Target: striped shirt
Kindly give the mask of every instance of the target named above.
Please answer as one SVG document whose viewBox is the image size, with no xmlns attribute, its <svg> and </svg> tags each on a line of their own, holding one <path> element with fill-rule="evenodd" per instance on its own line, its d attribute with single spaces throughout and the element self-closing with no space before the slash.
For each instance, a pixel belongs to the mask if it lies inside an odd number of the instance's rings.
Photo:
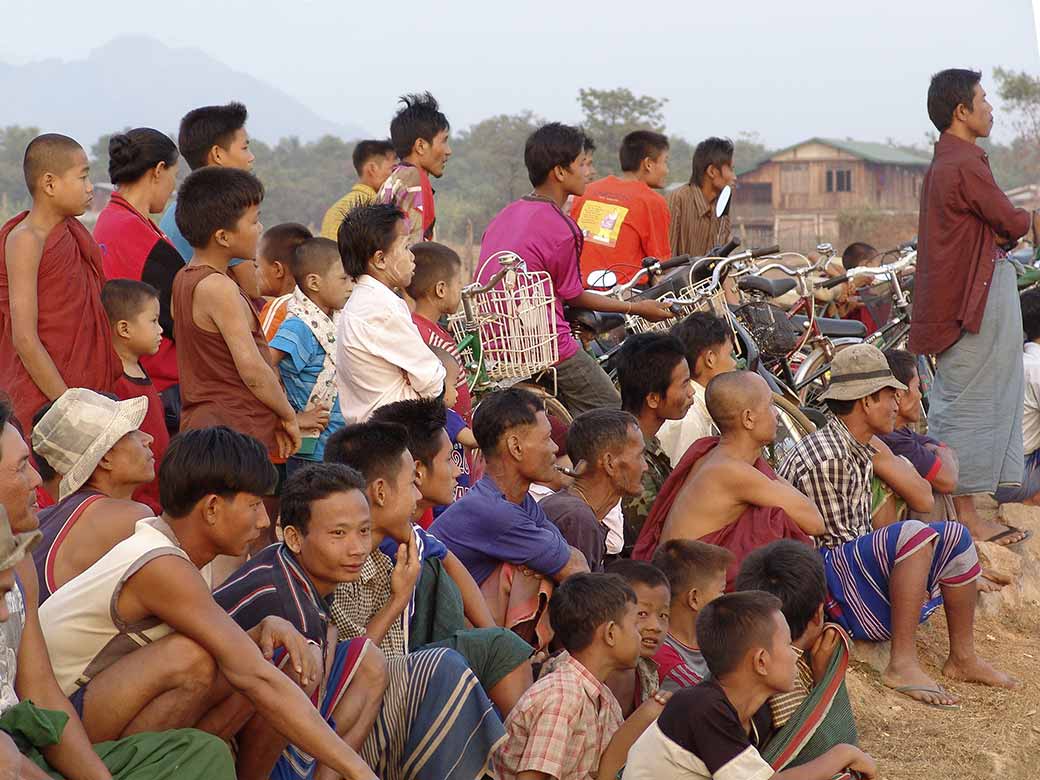
<svg viewBox="0 0 1040 780">
<path fill-rule="evenodd" d="M 267 300 L 260 313 L 260 326 L 265 339 L 268 343 L 273 339 L 288 315 L 288 305 L 294 296 L 291 292 L 285 295 Z"/>
<path fill-rule="evenodd" d="M 726 243 L 729 239 L 731 234 L 730 218 L 728 214 L 721 218 L 715 217 L 714 204 L 707 202 L 700 188 L 690 184 L 686 184 L 670 193 L 666 199 L 671 213 L 669 236 L 673 255 L 688 254 L 694 256 L 705 256 L 712 247 Z"/>
<path fill-rule="evenodd" d="M 471 424 L 472 412 L 472 399 L 467 384 L 468 376 L 463 359 L 455 342 L 448 333 L 436 322 L 431 321 L 422 315 L 413 312 L 411 316 L 422 337 L 429 347 L 442 350 L 448 353 L 455 359 L 459 366 L 459 370 L 456 385 L 458 396 L 454 409 L 467 423 Z"/>
</svg>

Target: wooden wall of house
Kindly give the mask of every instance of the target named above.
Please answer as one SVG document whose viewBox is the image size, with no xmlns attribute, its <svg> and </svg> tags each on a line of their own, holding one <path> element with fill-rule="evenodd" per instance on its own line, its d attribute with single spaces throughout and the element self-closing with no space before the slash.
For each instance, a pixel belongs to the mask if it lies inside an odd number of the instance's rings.
<svg viewBox="0 0 1040 780">
<path fill-rule="evenodd" d="M 802 211 L 806 212 L 835 211 L 864 208 L 898 211 L 914 211 L 918 209 L 923 170 L 901 166 L 875 164 L 856 159 L 784 162 L 771 161 L 740 177 L 740 182 L 772 184 L 772 204 L 775 211 Z M 837 189 L 837 171 L 847 171 L 851 177 L 851 192 L 827 191 L 827 173 L 832 172 L 832 188 Z"/>
</svg>

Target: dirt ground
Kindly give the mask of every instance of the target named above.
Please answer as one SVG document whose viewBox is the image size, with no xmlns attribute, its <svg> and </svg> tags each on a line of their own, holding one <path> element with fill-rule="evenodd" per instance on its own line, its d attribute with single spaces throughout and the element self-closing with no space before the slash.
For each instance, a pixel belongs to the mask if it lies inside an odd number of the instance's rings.
<svg viewBox="0 0 1040 780">
<path fill-rule="evenodd" d="M 961 709 L 952 711 L 930 708 L 895 693 L 881 685 L 876 653 L 856 650 L 847 681 L 859 728 L 861 746 L 877 759 L 882 779 L 939 778 L 946 780 L 978 780 L 986 777 L 1013 780 L 1040 775 L 1037 758 L 1040 747 L 1040 594 L 1040 510 L 1015 506 L 1002 508 L 1005 518 L 1019 527 L 1033 529 L 1034 538 L 1014 549 L 1023 556 L 1023 570 L 1009 592 L 994 596 L 984 596 L 976 625 L 976 642 L 979 654 L 1022 681 L 1021 689 L 1010 691 L 947 680 L 940 675 L 948 647 L 945 618 L 940 609 L 921 629 L 917 644 L 925 668 L 937 681 L 961 699 Z M 992 515 L 997 507 L 990 505 L 979 508 Z"/>
</svg>

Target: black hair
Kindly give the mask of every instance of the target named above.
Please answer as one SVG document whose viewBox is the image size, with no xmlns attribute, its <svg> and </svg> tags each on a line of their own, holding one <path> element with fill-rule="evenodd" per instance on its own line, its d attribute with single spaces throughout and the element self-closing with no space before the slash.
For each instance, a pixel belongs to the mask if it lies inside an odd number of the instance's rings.
<svg viewBox="0 0 1040 780">
<path fill-rule="evenodd" d="M 152 300 L 158 300 L 159 296 L 158 291 L 152 286 L 144 282 L 131 279 L 111 279 L 106 282 L 101 291 L 101 301 L 109 320 L 110 324 L 114 325 L 122 320 L 130 320 L 140 313 L 146 303 Z"/>
<path fill-rule="evenodd" d="M 135 128 L 123 133 L 118 133 L 111 136 L 108 145 L 109 162 L 108 167 L 109 178 L 113 185 L 136 182 L 160 163 L 164 163 L 170 168 L 180 159 L 177 147 L 171 139 L 160 131 L 150 128 Z"/>
<path fill-rule="evenodd" d="M 667 577 L 673 598 L 683 598 L 692 588 L 705 588 L 711 579 L 726 571 L 736 561 L 733 553 L 728 549 L 695 540 L 683 539 L 672 539 L 659 546 L 653 555 L 651 561 Z"/>
<path fill-rule="evenodd" d="M 45 174 L 50 173 L 60 177 L 73 166 L 72 155 L 84 149 L 77 141 L 65 135 L 54 133 L 48 133 L 37 136 L 27 145 L 23 159 L 23 174 L 29 194 L 34 196 L 38 180 Z"/>
<path fill-rule="evenodd" d="M 32 444 L 32 440 L 30 436 L 29 442 L 31 453 L 37 471 L 44 482 L 50 481 L 58 475 L 56 471 L 46 459 L 36 451 Z M 37 410 L 32 419 L 32 427 L 34 428 L 52 407 L 55 401 L 48 401 Z M 0 419 L 0 432 L 2 432 L 4 422 Z M 0 400 L 0 406 L 4 402 Z"/>
<path fill-rule="evenodd" d="M 356 172 L 359 177 L 362 175 L 365 164 L 374 158 L 382 157 L 395 152 L 394 146 L 392 142 L 388 140 L 361 140 L 355 146 L 352 155 L 352 162 Z"/>
<path fill-rule="evenodd" d="M 246 171 L 222 167 L 208 166 L 199 169 L 190 174 L 181 185 L 176 204 L 175 218 L 178 229 L 193 248 L 204 248 L 217 230 L 233 230 L 239 220 L 248 208 L 261 205 L 264 197 L 264 188 L 258 178 Z"/>
<path fill-rule="evenodd" d="M 694 312 L 678 323 L 671 332 L 680 342 L 684 348 L 691 375 L 695 374 L 697 361 L 702 353 L 714 347 L 720 346 L 733 339 L 733 332 L 726 320 L 710 312 Z"/>
<path fill-rule="evenodd" d="M 183 431 L 172 438 L 159 466 L 159 499 L 164 511 L 172 517 L 179 518 L 188 515 L 200 500 L 211 493 L 230 499 L 240 493 L 261 496 L 270 494 L 276 486 L 278 475 L 270 461 L 266 447 L 253 437 L 223 426 Z"/>
<path fill-rule="evenodd" d="M 353 468 L 362 474 L 368 484 L 378 479 L 394 482 L 399 477 L 402 456 L 408 449 L 409 439 L 407 429 L 394 423 L 369 421 L 364 423 L 349 425 L 333 434 L 325 445 L 324 462 L 344 464 Z"/>
<path fill-rule="evenodd" d="M 371 204 L 358 207 L 347 213 L 339 227 L 337 235 L 338 248 L 347 273 L 356 280 L 367 271 L 368 264 L 377 251 L 389 252 L 397 235 L 397 224 L 406 217 L 399 208 L 392 204 Z"/>
<path fill-rule="evenodd" d="M 629 432 L 633 426 L 638 430 L 639 426 L 638 420 L 629 412 L 613 409 L 603 408 L 584 412 L 574 418 L 569 428 L 566 440 L 566 452 L 572 463 L 576 465 L 581 461 L 585 461 L 590 472 L 596 469 L 599 458 L 607 452 L 616 452 L 623 448 L 628 438 Z"/>
<path fill-rule="evenodd" d="M 472 430 L 479 447 L 487 458 L 497 454 L 499 445 L 506 434 L 515 427 L 532 425 L 536 423 L 538 413 L 545 411 L 544 402 L 535 393 L 519 388 L 513 387 L 493 392 L 485 396 L 474 412 Z"/>
<path fill-rule="evenodd" d="M 927 95 L 927 112 L 933 124 L 940 133 L 949 129 L 952 124 L 954 114 L 957 107 L 962 104 L 971 112 L 973 108 L 975 86 L 980 83 L 982 75 L 979 71 L 964 69 L 949 69 L 938 72 L 932 76 Z"/>
<path fill-rule="evenodd" d="M 621 170 L 627 172 L 634 172 L 638 171 L 644 159 L 649 158 L 656 161 L 663 152 L 669 149 L 669 142 L 667 136 L 658 132 L 643 130 L 639 130 L 627 134 L 622 140 L 619 150 L 619 159 Z"/>
<path fill-rule="evenodd" d="M 318 236 L 307 239 L 296 246 L 289 260 L 289 268 L 296 283 L 302 287 L 308 275 L 313 274 L 324 275 L 331 265 L 341 263 L 338 247 L 336 243 L 330 239 Z"/>
<path fill-rule="evenodd" d="M 592 154 L 596 150 L 597 146 L 593 138 L 582 128 L 578 128 L 582 131 L 583 140 L 582 151 L 588 154 Z"/>
<path fill-rule="evenodd" d="M 734 144 L 729 138 L 709 137 L 698 144 L 693 153 L 691 178 L 689 183 L 694 186 L 700 186 L 709 167 L 714 166 L 720 170 L 726 165 L 732 165 L 734 156 Z"/>
<path fill-rule="evenodd" d="M 408 434 L 408 448 L 415 460 L 430 468 L 443 442 L 441 435 L 445 430 L 447 415 L 444 404 L 438 399 L 423 398 L 402 400 L 377 408 L 370 419 L 374 422 L 394 423 L 404 428 Z"/>
<path fill-rule="evenodd" d="M 835 416 L 842 417 L 852 414 L 859 399 L 844 400 L 840 399 L 829 398 L 824 401 L 829 411 Z M 868 395 L 874 402 L 880 397 L 881 389 Z"/>
<path fill-rule="evenodd" d="M 663 398 L 671 384 L 673 371 L 680 362 L 686 360 L 686 354 L 680 341 L 670 333 L 649 332 L 633 335 L 625 340 L 619 350 L 616 365 L 623 409 L 637 415 L 641 412 L 647 397 L 655 392 Z"/>
<path fill-rule="evenodd" d="M 295 471 L 285 482 L 280 497 L 280 521 L 283 527 L 291 525 L 298 529 L 305 536 L 308 532 L 312 503 L 326 498 L 334 494 L 356 490 L 364 494 L 366 486 L 365 480 L 357 470 L 339 463 L 313 463 Z"/>
<path fill-rule="evenodd" d="M 219 146 L 224 149 L 228 149 L 233 140 L 235 133 L 245 125 L 248 115 L 246 107 L 241 102 L 231 102 L 225 105 L 200 107 L 188 112 L 181 120 L 178 137 L 178 145 L 181 154 L 193 171 L 206 166 L 209 153 L 213 146 Z"/>
<path fill-rule="evenodd" d="M 853 268 L 858 267 L 867 261 L 873 258 L 877 255 L 877 250 L 872 246 L 864 242 L 853 242 L 847 246 L 842 254 L 842 263 L 846 270 Z"/>
<path fill-rule="evenodd" d="M 461 273 L 461 259 L 455 250 L 437 242 L 420 242 L 411 247 L 414 257 L 415 267 L 411 283 L 407 288 L 408 295 L 414 300 L 420 299 L 429 293 L 439 281 L 447 281 Z"/>
<path fill-rule="evenodd" d="M 1032 341 L 1040 339 L 1040 289 L 1034 289 L 1024 291 L 1020 297 L 1024 336 L 1026 341 Z"/>
<path fill-rule="evenodd" d="M 570 653 L 579 652 L 592 644 L 597 628 L 608 622 L 621 622 L 629 605 L 638 602 L 633 590 L 623 578 L 615 574 L 595 573 L 581 573 L 570 576 L 555 588 L 549 602 L 549 620 L 557 640 Z"/>
<path fill-rule="evenodd" d="M 605 569 L 606 573 L 618 575 L 631 586 L 642 585 L 652 588 L 663 587 L 670 590 L 669 581 L 663 572 L 650 562 L 631 559 L 618 559 L 609 564 Z"/>
<path fill-rule="evenodd" d="M 743 591 L 719 596 L 698 613 L 696 624 L 696 635 L 698 644 L 705 661 L 713 677 L 720 678 L 735 670 L 743 661 L 748 652 L 756 648 L 772 649 L 775 627 L 774 614 L 782 611 L 782 603 L 776 596 L 760 591 Z"/>
<path fill-rule="evenodd" d="M 819 554 L 812 546 L 790 539 L 781 539 L 754 550 L 742 561 L 734 586 L 736 591 L 763 591 L 780 599 L 782 611 L 789 625 L 792 637 L 796 640 L 801 637 L 827 597 L 827 586 L 823 563 Z"/>
<path fill-rule="evenodd" d="M 404 159 L 412 153 L 416 140 L 423 139 L 431 144 L 438 133 L 450 130 L 450 125 L 445 115 L 440 111 L 438 101 L 428 91 L 424 93 L 407 94 L 400 97 L 398 101 L 404 104 L 391 121 L 390 133 L 393 149 L 400 159 Z"/>
<path fill-rule="evenodd" d="M 888 363 L 889 368 L 896 379 L 909 387 L 910 383 L 917 374 L 917 361 L 914 355 L 904 350 L 892 348 L 884 351 L 884 355 Z"/>
<path fill-rule="evenodd" d="M 580 128 L 555 122 L 541 126 L 527 138 L 525 145 L 524 160 L 532 186 L 538 187 L 545 182 L 555 167 L 569 168 L 586 148 L 588 137 Z"/>
<path fill-rule="evenodd" d="M 313 237 L 311 230 L 299 223 L 290 222 L 279 224 L 265 230 L 261 238 L 267 249 L 265 253 L 274 261 L 282 262 L 289 271 L 296 248 Z"/>
</svg>

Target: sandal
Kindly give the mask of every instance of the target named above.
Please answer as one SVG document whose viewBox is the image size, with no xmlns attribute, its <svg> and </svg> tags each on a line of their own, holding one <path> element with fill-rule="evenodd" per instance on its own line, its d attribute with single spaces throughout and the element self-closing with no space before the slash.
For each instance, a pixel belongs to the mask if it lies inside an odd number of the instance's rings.
<svg viewBox="0 0 1040 780">
<path fill-rule="evenodd" d="M 958 710 L 962 707 L 958 704 L 947 704 L 933 703 L 922 700 L 909 695 L 911 693 L 918 692 L 949 696 L 950 694 L 939 686 L 902 686 L 891 689 L 905 696 L 909 699 L 916 702 L 933 708 L 947 710 Z"/>
<path fill-rule="evenodd" d="M 1032 538 L 1033 534 L 1032 530 L 1023 530 L 1013 526 L 1007 526 L 1006 530 L 997 533 L 983 541 L 991 543 L 998 543 L 999 546 L 1006 547 L 1012 544 L 1020 544 Z M 1021 539 L 1013 543 L 999 544 L 999 541 L 1015 534 L 1024 534 Z"/>
</svg>

